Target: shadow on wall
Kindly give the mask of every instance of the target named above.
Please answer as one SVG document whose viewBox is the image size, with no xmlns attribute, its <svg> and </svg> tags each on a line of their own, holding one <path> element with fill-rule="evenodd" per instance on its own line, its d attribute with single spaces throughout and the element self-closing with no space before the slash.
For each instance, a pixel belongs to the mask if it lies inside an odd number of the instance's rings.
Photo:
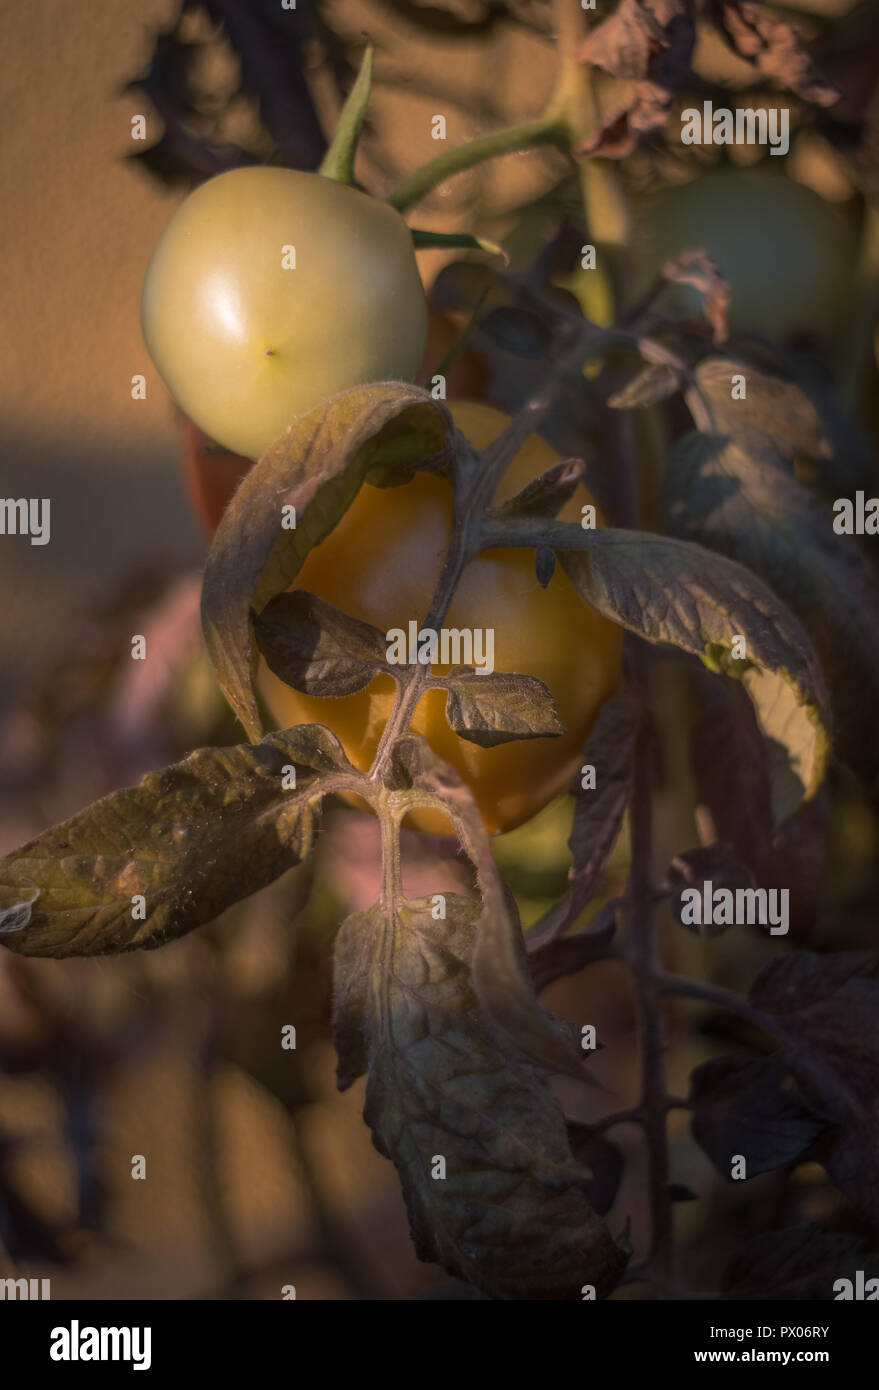
<svg viewBox="0 0 879 1390">
<path fill-rule="evenodd" d="M 33 545 L 27 536 L 0 534 L 0 713 L 16 698 L 26 699 L 29 684 L 40 669 L 57 657 L 57 648 L 72 618 L 145 561 L 167 571 L 169 583 L 177 574 L 200 564 L 204 554 L 204 539 L 190 512 L 176 453 L 163 442 L 122 437 L 115 448 L 111 439 L 75 442 L 67 438 L 0 431 L 1 498 L 51 499 L 49 543 Z"/>
</svg>

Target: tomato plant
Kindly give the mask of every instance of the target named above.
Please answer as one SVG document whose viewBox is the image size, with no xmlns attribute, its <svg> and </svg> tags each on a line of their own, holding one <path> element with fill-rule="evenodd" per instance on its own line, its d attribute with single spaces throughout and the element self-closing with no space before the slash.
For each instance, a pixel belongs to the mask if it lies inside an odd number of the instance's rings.
<svg viewBox="0 0 879 1390">
<path fill-rule="evenodd" d="M 508 830 L 530 818 L 569 784 L 579 762 L 579 752 L 600 706 L 617 685 L 622 632 L 583 601 L 563 572 L 557 571 L 545 590 L 537 581 L 533 557 L 523 551 L 498 551 L 475 558 L 465 570 L 446 620 L 451 627 L 491 629 L 496 633 L 494 660 L 498 669 L 527 672 L 549 686 L 565 732 L 561 737 L 483 749 L 456 736 L 445 715 L 445 692 L 427 691 L 410 726 L 456 769 L 473 791 L 486 826 L 493 832 Z M 296 584 L 384 631 L 427 611 L 452 529 L 451 489 L 445 480 L 422 473 L 400 489 L 380 489 L 366 483 L 331 535 L 310 553 Z M 334 729 L 353 764 L 367 771 L 394 701 L 394 680 L 379 674 L 368 688 L 345 697 L 321 698 L 294 690 L 264 666 L 259 687 L 279 728 L 313 721 Z M 206 437 L 191 424 L 186 427 L 185 463 L 190 490 L 200 516 L 212 534 L 237 484 L 252 466 L 248 460 L 211 447 Z M 496 501 L 508 499 L 556 463 L 560 456 L 537 436 L 527 439 L 500 481 Z M 505 414 L 483 403 L 456 401 L 451 409 L 456 425 L 477 448 L 484 449 L 510 422 Z M 594 503 L 587 489 L 581 485 L 559 513 L 562 520 L 580 521 L 582 506 Z M 413 825 L 448 834 L 448 822 L 439 814 L 426 810 L 412 814 Z"/>
<path fill-rule="evenodd" d="M 266 1066 L 251 1073 L 288 1109 L 313 1098 L 295 1046 L 334 1039 L 341 1090 L 365 1078 L 364 1119 L 401 1180 L 416 1253 L 490 1299 L 576 1299 L 624 1298 L 773 1300 L 863 1295 L 876 1225 L 879 996 L 872 933 L 879 776 L 879 588 L 870 548 L 876 461 L 851 404 L 871 376 L 876 297 L 875 114 L 842 109 L 792 21 L 754 6 L 632 2 L 588 18 L 578 0 L 552 0 L 557 73 L 542 111 L 508 126 L 480 111 L 480 134 L 457 145 L 436 116 L 434 157 L 408 172 L 381 144 L 381 119 L 365 121 L 374 75 L 368 46 L 356 77 L 333 10 L 205 0 L 255 87 L 263 140 L 236 147 L 191 97 L 193 30 L 162 36 L 143 90 L 160 94 L 166 128 L 151 160 L 197 181 L 156 248 L 143 293 L 143 329 L 158 369 L 187 413 L 187 482 L 211 540 L 201 590 L 202 637 L 214 676 L 242 730 L 237 744 L 190 751 L 7 854 L 0 870 L 1 939 L 22 956 L 89 955 L 165 945 L 282 878 L 297 885 L 277 934 L 301 985 L 260 965 L 241 1033 L 259 1030 Z M 795 155 L 803 134 L 857 194 L 840 214 L 789 177 L 802 163 L 703 170 L 716 157 L 682 142 L 679 115 L 725 65 L 690 63 L 706 25 L 755 79 L 786 89 Z M 485 186 L 467 206 L 473 229 L 434 232 L 404 220 L 438 188 L 492 158 L 547 148 L 544 192 L 516 211 L 521 233 L 511 262 L 496 242 L 512 211 Z M 474 19 L 396 0 L 394 10 L 453 43 L 507 19 L 503 4 Z M 319 54 L 346 91 L 328 150 L 307 81 Z M 136 642 L 166 650 L 192 611 L 192 588 Z M 233 1230 L 217 1183 L 210 1195 L 234 1291 L 242 1286 Z M 156 710 L 155 693 L 103 677 L 118 741 L 121 701 Z M 244 1014 L 236 954 L 216 991 L 216 1017 Z M 412 248 L 453 254 L 430 289 L 433 331 Z M 320 1227 L 334 1256 L 347 1247 L 313 1173 Z M 295 56 L 290 92 L 265 38 L 283 34 Z M 548 51 L 545 13 L 517 7 L 515 21 Z M 372 1298 L 376 1276 L 347 1251 L 351 1288 Z M 561 1019 L 537 995 L 569 975 Z M 856 303 L 848 354 L 840 356 L 841 303 Z M 217 960 L 241 924 L 232 917 L 211 932 Z M 304 999 L 323 970 L 327 1015 Z M 439 371 L 464 326 L 466 350 Z M 318 919 L 310 962 L 299 950 Z"/>
</svg>

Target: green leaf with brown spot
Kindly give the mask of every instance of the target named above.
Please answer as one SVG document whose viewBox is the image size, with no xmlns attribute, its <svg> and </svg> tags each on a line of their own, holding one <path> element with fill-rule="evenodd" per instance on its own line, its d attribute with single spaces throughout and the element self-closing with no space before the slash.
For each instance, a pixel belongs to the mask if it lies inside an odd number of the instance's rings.
<svg viewBox="0 0 879 1390">
<path fill-rule="evenodd" d="M 0 861 L 0 942 L 20 954 L 52 957 L 105 954 L 162 945 L 217 917 L 228 907 L 265 886 L 308 855 L 316 832 L 321 799 L 352 771 L 334 734 L 319 725 L 303 725 L 254 745 L 199 750 L 177 764 L 146 776 L 137 787 L 112 793 Z M 295 767 L 295 788 L 285 787 L 290 768 Z M 144 898 L 142 921 L 136 898 Z"/>
</svg>

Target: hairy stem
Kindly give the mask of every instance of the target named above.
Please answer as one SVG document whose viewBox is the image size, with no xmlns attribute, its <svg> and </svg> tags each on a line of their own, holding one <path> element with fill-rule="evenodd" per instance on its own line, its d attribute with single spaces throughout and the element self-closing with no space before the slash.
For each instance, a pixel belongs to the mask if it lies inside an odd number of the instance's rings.
<svg viewBox="0 0 879 1390">
<path fill-rule="evenodd" d="M 579 334 L 561 363 L 551 371 L 548 379 L 512 419 L 509 425 L 483 452 L 480 467 L 457 480 L 452 538 L 429 610 L 422 626 L 433 630 L 441 626 L 465 566 L 484 546 L 485 514 L 504 471 L 527 438 L 535 432 L 554 400 L 566 369 L 572 363 L 581 363 L 587 351 L 584 337 Z M 398 680 L 398 693 L 394 707 L 382 733 L 368 777 L 373 786 L 380 785 L 386 772 L 394 742 L 408 730 L 416 705 L 430 683 L 430 669 L 416 664 L 402 673 Z"/>
</svg>

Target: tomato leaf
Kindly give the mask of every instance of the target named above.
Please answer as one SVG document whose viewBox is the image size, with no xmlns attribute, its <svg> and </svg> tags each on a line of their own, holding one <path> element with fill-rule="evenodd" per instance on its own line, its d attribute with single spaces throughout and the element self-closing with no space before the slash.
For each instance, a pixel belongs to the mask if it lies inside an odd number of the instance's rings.
<svg viewBox="0 0 879 1390">
<path fill-rule="evenodd" d="M 777 1054 L 767 1059 L 725 1055 L 698 1066 L 691 1075 L 689 1102 L 693 1110 L 692 1134 L 722 1176 L 730 1182 L 733 1155 L 744 1155 L 748 1179 L 798 1161 L 832 1120 L 814 1111 L 796 1090 L 786 1087 L 787 1072 L 783 1060 Z"/>
<path fill-rule="evenodd" d="M 822 779 L 827 757 L 827 698 L 820 666 L 801 623 L 762 580 L 740 565 L 698 545 L 668 537 L 609 528 L 586 531 L 574 524 L 555 521 L 511 521 L 485 525 L 483 546 L 552 544 L 573 585 L 598 611 L 650 642 L 671 644 L 700 657 L 710 668 L 741 679 L 755 706 L 763 731 L 777 753 L 773 794 L 777 817 L 783 819 L 814 793 Z M 746 660 L 732 657 L 733 636 L 745 638 Z"/>
<path fill-rule="evenodd" d="M 629 691 L 623 690 L 603 703 L 582 752 L 582 768 L 578 771 L 571 789 L 576 801 L 569 844 L 572 857 L 569 892 L 528 933 L 526 945 L 530 955 L 564 933 L 574 923 L 591 900 L 598 886 L 601 874 L 620 832 L 631 791 L 635 743 L 640 723 L 639 707 Z M 594 788 L 583 786 L 583 771 L 586 767 L 594 770 Z"/>
<path fill-rule="evenodd" d="M 739 859 L 751 868 L 759 885 L 768 888 L 780 883 L 789 884 L 791 940 L 813 923 L 818 910 L 827 834 L 827 807 L 824 788 L 777 827 L 773 825 L 769 750 L 746 692 L 738 682 L 697 668 L 693 670 L 694 684 L 693 708 L 699 712 L 691 732 L 692 768 L 701 804 L 709 810 L 717 837 L 733 847 Z"/>
<path fill-rule="evenodd" d="M 470 667 L 459 667 L 441 681 L 448 690 L 446 715 L 451 726 L 460 737 L 486 748 L 494 747 L 512 740 L 559 736 L 563 732 L 549 688 L 539 679 L 527 675 L 497 672 L 483 674 Z"/>
<path fill-rule="evenodd" d="M 640 137 L 665 123 L 673 95 L 690 78 L 690 61 L 696 38 L 691 9 L 684 0 L 620 0 L 615 11 L 591 29 L 578 54 L 581 60 L 602 70 L 594 84 L 599 115 L 598 130 L 583 143 L 579 152 L 619 158 L 631 153 Z"/>
<path fill-rule="evenodd" d="M 479 319 L 479 327 L 492 344 L 504 351 L 521 357 L 542 361 L 549 357 L 552 347 L 552 333 L 547 323 L 530 309 L 504 305 L 492 309 Z"/>
<path fill-rule="evenodd" d="M 808 472 L 814 475 L 817 485 L 828 499 L 833 501 L 841 495 L 851 497 L 859 489 L 870 495 L 873 486 L 875 466 L 873 446 L 861 425 L 854 419 L 827 384 L 806 361 L 794 358 L 790 365 L 791 373 L 820 416 L 827 452 L 809 460 Z"/>
<path fill-rule="evenodd" d="M 754 709 L 743 686 L 735 680 L 695 667 L 693 673 L 693 703 L 698 715 L 690 733 L 692 770 L 701 802 L 709 809 L 718 838 L 732 845 L 739 856 L 761 880 L 770 860 L 773 831 L 769 755 Z"/>
<path fill-rule="evenodd" d="M 649 363 L 630 379 L 627 384 L 608 398 L 608 405 L 614 409 L 625 409 L 642 408 L 654 405 L 670 397 L 680 389 L 682 382 L 681 373 L 675 368 L 665 363 Z"/>
<path fill-rule="evenodd" d="M 749 993 L 753 1003 L 781 1023 L 785 1036 L 784 1059 L 811 1103 L 829 1113 L 835 1122 L 819 1142 L 815 1155 L 840 1190 L 871 1227 L 879 1226 L 879 1092 L 875 1083 L 879 1070 L 879 984 L 873 977 L 879 964 L 879 953 L 872 951 L 841 952 L 826 956 L 800 951 L 776 958 L 763 971 Z"/>
<path fill-rule="evenodd" d="M 867 1253 L 866 1242 L 858 1236 L 829 1233 L 816 1224 L 764 1231 L 746 1242 L 731 1258 L 723 1275 L 722 1286 L 724 1296 L 731 1299 L 810 1300 L 830 1300 L 834 1297 L 836 1279 L 849 1278 L 853 1283 L 859 1269 L 866 1278 L 879 1276 L 879 1257 Z"/>
<path fill-rule="evenodd" d="M 583 1283 L 593 1283 L 600 1298 L 617 1284 L 628 1255 L 589 1204 L 592 1176 L 571 1155 L 562 1111 L 546 1086 L 547 1074 L 496 1028 L 473 987 L 471 969 L 484 914 L 478 900 L 445 894 L 445 921 L 433 920 L 431 899 L 408 901 L 399 898 L 346 920 L 336 944 L 335 1036 L 341 1059 L 340 1085 L 348 1084 L 363 1065 L 368 1069 L 364 1115 L 380 1151 L 395 1163 L 402 1181 L 416 1252 L 496 1298 L 580 1299 Z"/>
<path fill-rule="evenodd" d="M 789 20 L 767 13 L 764 5 L 753 0 L 710 0 L 710 8 L 717 20 L 721 34 L 738 55 L 762 73 L 777 80 L 785 88 L 810 102 L 828 107 L 839 100 L 840 93 L 823 75 L 814 63 L 805 47 L 797 26 Z"/>
<path fill-rule="evenodd" d="M 696 290 L 702 297 L 702 310 L 705 320 L 711 326 L 714 344 L 723 343 L 729 336 L 729 325 L 730 285 L 720 274 L 714 263 L 704 250 L 697 248 L 686 248 L 665 262 L 661 269 L 661 278 L 669 283 L 686 285 Z"/>
<path fill-rule="evenodd" d="M 387 669 L 385 637 L 378 629 L 343 612 L 327 601 L 302 590 L 277 595 L 253 620 L 256 640 L 269 668 L 289 686 L 314 696 L 345 696 L 362 689 L 380 672 Z"/>
<path fill-rule="evenodd" d="M 426 229 L 410 228 L 414 249 L 447 248 L 456 248 L 480 250 L 492 255 L 502 257 L 506 263 L 508 259 L 503 247 L 485 238 L 466 232 L 434 232 Z"/>
<path fill-rule="evenodd" d="M 599 1215 L 605 1215 L 613 1205 L 618 1194 L 624 1171 L 624 1159 L 620 1148 L 585 1123 L 568 1121 L 568 1138 L 574 1158 L 590 1170 L 592 1178 L 589 1189 L 589 1198 L 592 1206 Z"/>
<path fill-rule="evenodd" d="M 879 690 L 879 655 L 874 637 L 879 621 L 879 595 L 875 574 L 854 538 L 835 534 L 825 509 L 780 463 L 776 453 L 751 441 L 746 447 L 724 436 L 691 433 L 672 450 L 666 477 L 671 528 L 679 535 L 696 540 L 748 566 L 776 591 L 799 617 L 812 638 L 829 683 L 841 756 L 871 785 L 879 776 L 879 728 L 874 717 Z"/>
<path fill-rule="evenodd" d="M 160 946 L 215 918 L 232 904 L 263 887 L 307 856 L 313 843 L 321 798 L 335 788 L 334 775 L 351 770 L 333 733 L 312 724 L 271 736 L 256 746 L 200 750 L 160 772 L 150 773 L 137 787 L 113 793 L 0 860 L 0 940 L 20 954 L 47 956 L 91 955 Z M 284 789 L 290 767 L 295 767 L 296 788 Z"/>
<path fill-rule="evenodd" d="M 682 896 L 684 891 L 695 888 L 703 896 L 707 882 L 715 889 L 726 889 L 734 892 L 739 889 L 752 889 L 755 885 L 755 878 L 750 868 L 741 861 L 733 848 L 725 843 L 716 843 L 679 853 L 672 861 L 667 874 L 670 884 L 678 890 L 672 904 L 672 910 L 677 921 L 688 930 L 710 937 L 722 934 L 732 923 L 685 923 L 682 919 Z"/>
<path fill-rule="evenodd" d="M 437 756 L 421 736 L 407 735 L 395 742 L 394 761 L 399 783 L 436 796 L 453 823 L 464 851 L 474 868 L 483 903 L 483 913 L 473 958 L 473 983 L 480 1001 L 491 1017 L 532 1060 L 557 1073 L 572 1076 L 584 1084 L 594 1084 L 586 1068 L 584 1055 L 574 1044 L 570 1027 L 552 1016 L 538 1003 L 529 974 L 515 900 L 505 892 L 492 851 L 471 793 L 454 769 Z"/>
<path fill-rule="evenodd" d="M 707 357 L 696 366 L 694 374 L 698 388 L 709 404 L 715 434 L 734 436 L 738 444 L 744 444 L 754 435 L 759 448 L 768 436 L 781 456 L 790 459 L 826 459 L 831 451 L 819 412 L 797 383 L 758 370 L 743 362 L 721 357 Z M 735 376 L 745 377 L 745 399 L 733 399 L 731 379 Z"/>
<path fill-rule="evenodd" d="M 406 482 L 418 468 L 443 470 L 453 447 L 454 431 L 447 410 L 420 388 L 396 383 L 384 383 L 347 390 L 293 423 L 246 476 L 226 510 L 207 558 L 202 597 L 202 621 L 207 647 L 223 691 L 252 742 L 260 737 L 262 730 L 253 687 L 257 655 L 251 617 L 291 586 L 310 549 L 326 537 L 343 515 L 367 476 L 384 486 Z M 286 526 L 285 507 L 295 509 L 295 528 Z"/>
<path fill-rule="evenodd" d="M 567 901 L 561 904 L 561 911 L 556 918 L 549 912 L 526 936 L 529 969 L 535 990 L 539 993 L 557 978 L 576 973 L 592 964 L 608 958 L 611 954 L 610 947 L 616 932 L 616 902 L 607 903 L 584 930 L 566 935 L 555 934 L 564 929 Z M 539 936 L 532 943 L 532 936 L 539 932 Z"/>
<path fill-rule="evenodd" d="M 585 467 L 582 459 L 574 458 L 559 462 L 530 482 L 519 492 L 491 509 L 489 514 L 492 518 L 501 519 L 508 517 L 554 517 L 571 497 L 583 479 Z"/>
<path fill-rule="evenodd" d="M 556 563 L 554 552 L 548 547 L 537 547 L 535 558 L 535 576 L 541 588 L 546 589 L 555 573 Z"/>
</svg>

